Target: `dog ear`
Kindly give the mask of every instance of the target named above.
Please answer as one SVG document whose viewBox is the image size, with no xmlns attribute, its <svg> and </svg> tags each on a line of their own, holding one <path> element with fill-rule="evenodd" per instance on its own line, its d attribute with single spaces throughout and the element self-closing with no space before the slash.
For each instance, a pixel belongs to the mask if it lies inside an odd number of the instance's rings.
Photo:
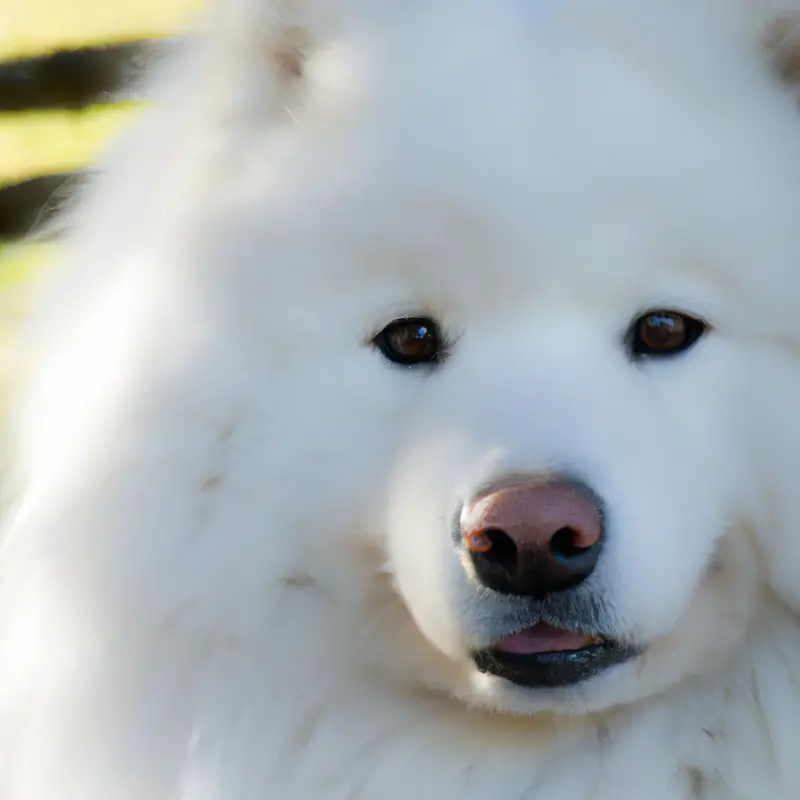
<svg viewBox="0 0 800 800">
<path fill-rule="evenodd" d="M 211 7 L 209 31 L 210 36 L 235 62 L 255 58 L 278 79 L 288 84 L 296 83 L 304 77 L 306 64 L 316 50 L 336 36 L 336 28 L 348 0 L 215 0 Z"/>
<path fill-rule="evenodd" d="M 800 10 L 783 12 L 767 28 L 764 41 L 771 65 L 780 79 L 789 87 L 796 91 L 800 100 Z"/>
<path fill-rule="evenodd" d="M 313 97 L 338 95 L 323 84 L 330 79 L 331 71 L 315 68 L 326 60 L 321 57 L 344 39 L 348 7 L 358 0 L 213 0 L 207 11 L 204 27 L 201 31 L 203 61 L 200 67 L 203 75 L 194 78 L 195 87 L 203 86 L 204 102 L 218 121 L 253 133 L 277 121 L 294 119 L 302 106 Z"/>
</svg>

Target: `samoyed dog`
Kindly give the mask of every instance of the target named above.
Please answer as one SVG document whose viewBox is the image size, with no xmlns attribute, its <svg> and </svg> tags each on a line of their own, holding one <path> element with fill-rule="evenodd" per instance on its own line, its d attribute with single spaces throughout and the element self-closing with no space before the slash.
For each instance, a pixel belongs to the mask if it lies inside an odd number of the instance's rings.
<svg viewBox="0 0 800 800">
<path fill-rule="evenodd" d="M 745 0 L 224 0 L 155 82 L 157 106 L 121 143 L 75 218 L 75 234 L 29 330 L 13 425 L 0 568 L 0 800 L 796 800 L 800 795 L 800 136 L 792 3 Z"/>
</svg>

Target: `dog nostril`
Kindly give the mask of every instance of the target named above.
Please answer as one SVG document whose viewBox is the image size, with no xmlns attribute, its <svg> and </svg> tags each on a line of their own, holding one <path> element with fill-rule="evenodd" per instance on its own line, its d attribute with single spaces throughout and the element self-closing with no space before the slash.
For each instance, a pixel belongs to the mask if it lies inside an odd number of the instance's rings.
<svg viewBox="0 0 800 800">
<path fill-rule="evenodd" d="M 518 555 L 517 546 L 508 534 L 498 529 L 487 529 L 481 533 L 481 540 L 485 542 L 485 546 L 473 552 L 473 557 L 477 556 L 506 571 L 511 572 L 515 569 Z"/>
<path fill-rule="evenodd" d="M 579 546 L 577 543 L 581 537 L 579 533 L 571 528 L 565 527 L 560 529 L 554 534 L 549 543 L 549 550 L 551 554 L 557 558 L 564 560 L 572 559 L 585 553 L 588 548 Z"/>
</svg>

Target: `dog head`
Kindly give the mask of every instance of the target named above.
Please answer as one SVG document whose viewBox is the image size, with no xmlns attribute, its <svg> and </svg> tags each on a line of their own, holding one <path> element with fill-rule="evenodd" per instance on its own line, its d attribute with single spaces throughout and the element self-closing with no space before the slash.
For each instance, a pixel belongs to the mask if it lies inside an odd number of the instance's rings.
<svg viewBox="0 0 800 800">
<path fill-rule="evenodd" d="M 761 56 L 747 12 L 721 11 L 712 1 L 662 4 L 473 2 L 385 3 L 352 1 L 317 13 L 313 3 L 238 4 L 219 24 L 207 63 L 225 65 L 199 104 L 219 158 L 215 170 L 188 171 L 192 214 L 160 224 L 170 243 L 169 280 L 191 324 L 175 324 L 175 304 L 148 305 L 149 328 L 163 331 L 143 374 L 152 388 L 128 438 L 147 430 L 164 451 L 193 420 L 235 409 L 235 424 L 219 426 L 221 447 L 191 453 L 222 471 L 200 479 L 205 534 L 180 546 L 193 557 L 155 560 L 153 553 L 179 546 L 173 534 L 130 541 L 124 575 L 171 563 L 169 583 L 213 606 L 215 618 L 257 640 L 276 614 L 319 619 L 319 630 L 287 625 L 296 637 L 336 638 L 336 654 L 491 709 L 521 713 L 598 709 L 647 696 L 731 659 L 773 591 L 790 602 L 800 553 L 790 533 L 799 511 L 790 476 L 800 447 L 791 425 L 799 396 L 796 231 L 800 211 L 800 139 L 793 100 Z M 187 472 L 164 472 L 165 457 L 150 503 Z M 173 424 L 152 410 L 177 404 Z M 179 373 L 180 392 L 162 389 Z M 206 579 L 225 591 L 200 591 Z"/>
</svg>

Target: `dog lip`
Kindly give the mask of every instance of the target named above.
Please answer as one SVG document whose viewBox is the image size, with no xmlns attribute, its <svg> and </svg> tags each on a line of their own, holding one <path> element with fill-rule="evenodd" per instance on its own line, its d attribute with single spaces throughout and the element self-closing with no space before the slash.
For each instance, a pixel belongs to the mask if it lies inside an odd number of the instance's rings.
<svg viewBox="0 0 800 800">
<path fill-rule="evenodd" d="M 473 661 L 480 672 L 501 678 L 521 687 L 534 689 L 563 688 L 582 683 L 611 667 L 629 660 L 640 653 L 637 649 L 602 637 L 554 628 L 540 623 L 510 636 L 504 637 L 490 647 L 473 653 Z"/>
</svg>

